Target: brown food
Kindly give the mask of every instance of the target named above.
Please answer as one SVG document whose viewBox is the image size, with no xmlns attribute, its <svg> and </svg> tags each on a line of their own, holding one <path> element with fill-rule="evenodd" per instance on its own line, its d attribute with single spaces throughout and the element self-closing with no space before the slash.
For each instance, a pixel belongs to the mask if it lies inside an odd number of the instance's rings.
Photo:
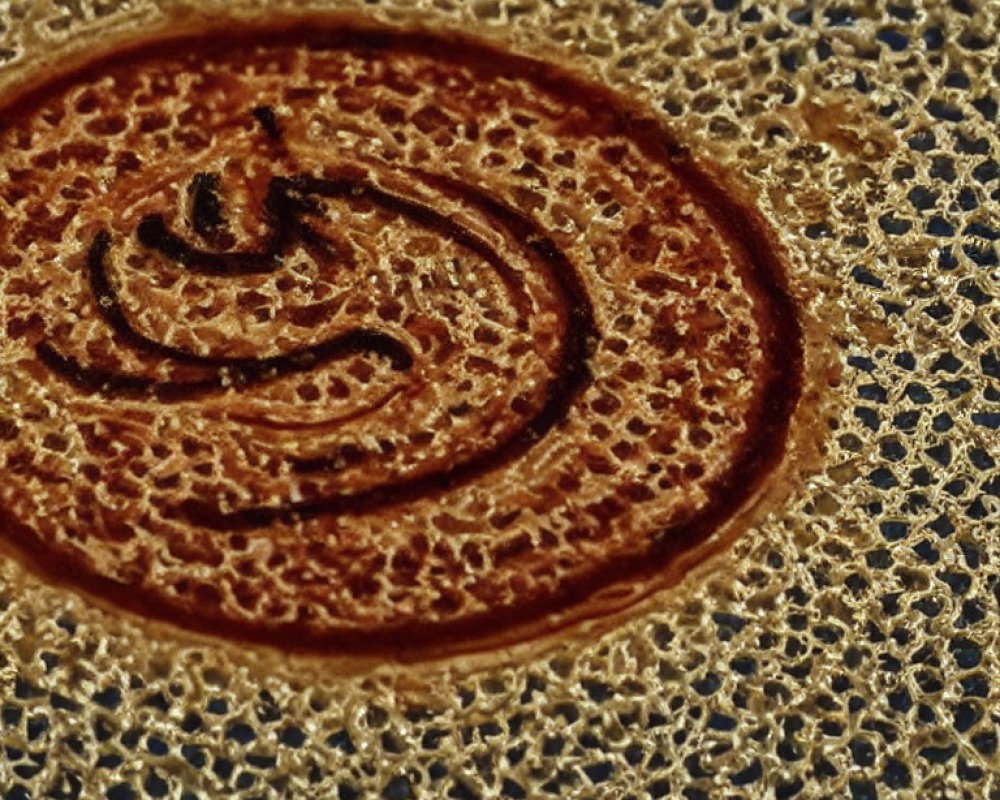
<svg viewBox="0 0 1000 800">
<path fill-rule="evenodd" d="M 656 120 L 611 93 L 552 66 L 453 36 L 314 26 L 174 39 L 115 53 L 13 100 L 0 112 L 0 138 L 2 374 L 3 537 L 38 568 L 125 608 L 206 632 L 302 649 L 360 652 L 433 649 L 539 630 L 605 610 L 615 596 L 668 575 L 752 500 L 782 454 L 801 387 L 802 333 L 779 263 L 757 218 L 705 176 Z"/>
</svg>

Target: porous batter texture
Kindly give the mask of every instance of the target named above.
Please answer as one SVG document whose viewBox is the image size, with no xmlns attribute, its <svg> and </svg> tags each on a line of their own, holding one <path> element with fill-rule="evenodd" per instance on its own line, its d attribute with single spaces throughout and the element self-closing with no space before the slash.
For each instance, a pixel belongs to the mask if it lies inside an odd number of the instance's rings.
<svg viewBox="0 0 1000 800">
<path fill-rule="evenodd" d="M 995 797 L 1000 791 L 997 734 L 1000 364 L 996 4 L 981 3 L 544 3 L 295 3 L 297 14 L 349 10 L 395 31 L 421 24 L 489 41 L 493 59 L 388 48 L 268 41 L 274 68 L 255 66 L 261 50 L 236 46 L 233 22 L 193 70 L 189 49 L 138 50 L 91 81 L 70 79 L 0 113 L 3 354 L 5 557 L 0 573 L 0 789 L 5 797 L 528 797 L 685 798 Z M 550 593 L 603 559 L 644 552 L 650 530 L 675 530 L 704 507 L 757 422 L 762 386 L 789 366 L 768 343 L 777 323 L 746 233 L 722 214 L 694 175 L 739 192 L 735 207 L 764 220 L 803 323 L 805 393 L 821 458 L 781 464 L 761 486 L 764 513 L 728 516 L 742 534 L 692 573 L 659 587 L 640 570 L 636 595 L 603 584 L 610 620 L 584 604 L 538 605 L 541 637 L 490 631 L 511 647 L 429 661 L 401 641 L 394 659 L 370 642 L 363 668 L 344 654 L 350 633 L 442 626 Z M 274 19 L 278 4 L 16 3 L 4 7 L 0 80 L 11 98 L 35 75 L 213 13 Z M 506 440 L 523 442 L 515 459 L 449 486 L 447 510 L 416 496 L 364 513 L 315 506 L 444 470 Z M 517 438 L 538 419 L 578 331 L 589 331 L 561 419 L 532 444 Z M 582 115 L 570 126 L 545 82 L 555 73 L 612 91 L 576 99 Z M 313 641 L 312 656 L 265 646 L 281 627 Z M 651 121 L 663 151 L 641 150 L 649 125 L 613 127 L 623 119 Z M 840 369 L 810 371 L 810 354 L 827 348 Z M 558 64 L 554 72 L 513 69 L 522 57 Z M 706 325 L 681 345 L 668 332 Z M 374 581 L 351 589 L 351 568 Z M 558 485 L 555 495 L 515 487 Z M 670 464 L 701 466 L 672 477 Z M 423 69 L 445 80 L 412 80 Z"/>
<path fill-rule="evenodd" d="M 801 324 L 777 255 L 755 217 L 702 175 L 658 120 L 600 88 L 541 63 L 451 36 L 316 19 L 310 23 L 173 37 L 125 50 L 9 101 L 6 131 L 6 327 L 7 481 L 2 493 L 8 541 L 49 569 L 71 562 L 88 588 L 129 606 L 230 635 L 341 650 L 472 636 L 582 601 L 592 606 L 671 566 L 749 500 L 783 453 L 804 367 Z"/>
</svg>

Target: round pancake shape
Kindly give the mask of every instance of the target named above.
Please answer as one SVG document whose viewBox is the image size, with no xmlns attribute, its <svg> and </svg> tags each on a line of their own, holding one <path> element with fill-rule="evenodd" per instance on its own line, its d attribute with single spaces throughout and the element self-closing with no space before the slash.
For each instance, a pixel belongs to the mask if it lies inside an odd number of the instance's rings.
<svg viewBox="0 0 1000 800">
<path fill-rule="evenodd" d="M 125 609 L 212 635 L 316 652 L 424 654 L 507 640 L 605 612 L 633 590 L 667 581 L 757 496 L 783 455 L 803 380 L 800 319 L 769 236 L 755 214 L 720 188 L 650 112 L 560 67 L 460 36 L 330 23 L 178 36 L 115 51 L 10 100 L 0 112 L 0 246 L 2 538 L 42 572 Z"/>
</svg>

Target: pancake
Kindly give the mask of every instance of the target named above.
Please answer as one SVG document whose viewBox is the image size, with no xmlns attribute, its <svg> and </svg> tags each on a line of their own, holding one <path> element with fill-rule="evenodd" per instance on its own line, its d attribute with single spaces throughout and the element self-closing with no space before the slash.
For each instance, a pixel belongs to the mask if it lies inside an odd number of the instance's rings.
<svg viewBox="0 0 1000 800">
<path fill-rule="evenodd" d="M 0 194 L 8 210 L 0 224 L 2 349 L 2 510 L 4 543 L 39 571 L 125 610 L 216 636 L 316 652 L 439 652 L 532 636 L 624 606 L 703 559 L 760 495 L 783 456 L 802 389 L 803 337 L 799 314 L 770 235 L 752 210 L 721 188 L 653 113 L 559 66 L 460 36 L 332 23 L 181 35 L 118 50 L 8 100 L 0 113 Z"/>
</svg>

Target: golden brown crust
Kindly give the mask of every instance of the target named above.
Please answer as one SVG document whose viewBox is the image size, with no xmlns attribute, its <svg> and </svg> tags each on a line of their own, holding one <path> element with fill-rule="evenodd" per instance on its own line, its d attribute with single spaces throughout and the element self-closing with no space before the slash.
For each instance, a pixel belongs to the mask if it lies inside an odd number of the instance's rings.
<svg viewBox="0 0 1000 800">
<path fill-rule="evenodd" d="M 802 323 L 772 238 L 756 214 L 724 191 L 656 121 L 633 104 L 560 69 L 458 37 L 392 32 L 327 21 L 328 25 L 188 38 L 117 54 L 7 102 L 3 116 L 8 220 L 0 229 L 8 257 L 3 293 L 8 393 L 23 409 L 2 452 L 13 477 L 3 495 L 7 542 L 43 569 L 72 564 L 69 582 L 128 608 L 205 632 L 299 649 L 421 657 L 521 640 L 628 606 L 717 551 L 786 486 L 765 479 L 789 461 L 786 444 L 806 368 Z"/>
</svg>

